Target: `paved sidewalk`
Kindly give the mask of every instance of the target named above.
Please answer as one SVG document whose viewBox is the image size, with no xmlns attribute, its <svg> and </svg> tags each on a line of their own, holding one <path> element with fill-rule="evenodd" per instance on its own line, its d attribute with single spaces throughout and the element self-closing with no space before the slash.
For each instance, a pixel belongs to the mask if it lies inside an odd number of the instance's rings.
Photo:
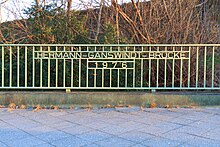
<svg viewBox="0 0 220 147">
<path fill-rule="evenodd" d="M 153 146 L 153 147 L 160 146 L 197 146 L 220 147 L 220 108 L 173 109 L 162 109 L 158 108 L 154 109 L 145 109 L 141 112 L 139 108 L 121 108 L 117 109 L 96 109 L 89 111 L 81 109 L 79 110 L 41 110 L 37 112 L 33 112 L 32 110 L 16 110 L 9 112 L 5 109 L 0 109 L 0 147 L 4 147 L 8 146 L 13 147 L 29 147 L 33 146 L 46 147 L 59 146 L 65 147 L 69 146 L 73 147 L 77 146 L 100 147 L 98 146 L 111 147 L 121 147 L 132 146 L 136 147 Z"/>
</svg>

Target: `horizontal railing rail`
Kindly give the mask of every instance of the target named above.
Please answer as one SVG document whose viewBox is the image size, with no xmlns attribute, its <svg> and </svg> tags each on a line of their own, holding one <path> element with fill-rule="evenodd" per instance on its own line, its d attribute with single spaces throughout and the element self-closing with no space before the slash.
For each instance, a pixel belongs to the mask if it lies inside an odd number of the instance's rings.
<svg viewBox="0 0 220 147">
<path fill-rule="evenodd" d="M 131 90 L 138 89 L 184 90 L 220 90 L 220 44 L 119 44 L 69 44 L 0 44 L 0 89 L 108 89 L 127 89 Z"/>
</svg>

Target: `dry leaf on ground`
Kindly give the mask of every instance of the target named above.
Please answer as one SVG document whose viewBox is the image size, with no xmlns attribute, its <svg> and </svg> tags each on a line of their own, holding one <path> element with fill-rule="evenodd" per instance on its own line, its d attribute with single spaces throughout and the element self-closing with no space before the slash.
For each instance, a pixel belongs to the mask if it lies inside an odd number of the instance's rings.
<svg viewBox="0 0 220 147">
<path fill-rule="evenodd" d="M 0 108 L 5 108 L 5 106 L 4 105 L 0 105 Z"/>
<path fill-rule="evenodd" d="M 60 108 L 58 106 L 54 106 L 54 110 L 58 110 Z"/>
<path fill-rule="evenodd" d="M 35 109 L 32 111 L 36 112 L 43 109 L 41 107 L 40 105 L 37 105 Z"/>
<path fill-rule="evenodd" d="M 153 102 L 151 103 L 150 104 L 150 108 L 156 108 L 157 106 L 158 105 L 154 102 Z"/>
<path fill-rule="evenodd" d="M 76 108 L 72 105 L 68 108 L 73 109 L 74 109 Z"/>
<path fill-rule="evenodd" d="M 20 109 L 26 109 L 27 108 L 26 105 L 22 105 L 21 104 Z"/>
<path fill-rule="evenodd" d="M 10 103 L 8 107 L 10 109 L 16 109 L 16 104 L 14 103 Z"/>
</svg>

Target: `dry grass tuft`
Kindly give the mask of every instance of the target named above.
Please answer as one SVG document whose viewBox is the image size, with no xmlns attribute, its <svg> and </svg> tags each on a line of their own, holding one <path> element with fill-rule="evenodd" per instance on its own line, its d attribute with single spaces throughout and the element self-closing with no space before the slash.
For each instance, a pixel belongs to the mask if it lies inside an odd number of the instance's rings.
<svg viewBox="0 0 220 147">
<path fill-rule="evenodd" d="M 140 106 L 140 111 L 143 112 L 144 112 L 144 106 Z"/>
<path fill-rule="evenodd" d="M 88 104 L 86 108 L 88 110 L 86 111 L 91 111 L 93 108 L 94 107 L 90 104 Z"/>
</svg>

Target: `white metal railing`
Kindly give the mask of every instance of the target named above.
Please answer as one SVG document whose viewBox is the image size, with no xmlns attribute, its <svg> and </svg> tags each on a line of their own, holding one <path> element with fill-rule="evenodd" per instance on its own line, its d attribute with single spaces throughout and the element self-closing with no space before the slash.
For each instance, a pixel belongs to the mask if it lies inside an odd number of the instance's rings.
<svg viewBox="0 0 220 147">
<path fill-rule="evenodd" d="M 214 89 L 212 90 L 220 89 L 220 44 L 181 44 L 169 45 L 161 44 L 157 45 L 139 44 L 122 45 L 80 44 L 70 44 L 66 45 L 62 44 L 2 44 L 0 47 L 0 89 L 194 89 Z"/>
</svg>

